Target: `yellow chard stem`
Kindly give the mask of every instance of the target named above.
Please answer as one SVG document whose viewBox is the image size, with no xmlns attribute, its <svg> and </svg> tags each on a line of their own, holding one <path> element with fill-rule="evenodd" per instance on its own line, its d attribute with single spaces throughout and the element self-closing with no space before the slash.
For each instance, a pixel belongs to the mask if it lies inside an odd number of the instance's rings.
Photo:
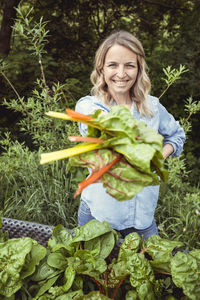
<svg viewBox="0 0 200 300">
<path fill-rule="evenodd" d="M 100 143 L 96 144 L 92 143 L 94 144 L 87 144 L 76 146 L 75 147 L 62 150 L 49 153 L 45 153 L 41 154 L 41 157 L 40 164 L 43 164 L 66 158 L 80 154 L 86 152 L 97 149 L 101 148 Z"/>
<path fill-rule="evenodd" d="M 44 113 L 48 116 L 61 119 L 72 120 L 73 118 L 64 113 L 57 112 L 51 111 Z"/>
</svg>

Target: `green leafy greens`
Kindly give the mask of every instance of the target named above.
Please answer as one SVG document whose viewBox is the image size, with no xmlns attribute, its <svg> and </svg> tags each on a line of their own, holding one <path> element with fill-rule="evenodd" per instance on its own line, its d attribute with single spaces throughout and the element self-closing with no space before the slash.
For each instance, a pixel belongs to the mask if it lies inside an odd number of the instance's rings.
<svg viewBox="0 0 200 300">
<path fill-rule="evenodd" d="M 158 185 L 160 180 L 167 181 L 168 173 L 164 166 L 164 159 L 162 154 L 163 142 L 163 137 L 154 130 L 146 125 L 146 123 L 140 120 L 135 120 L 128 108 L 123 105 L 112 106 L 109 113 L 101 115 L 101 110 L 97 110 L 94 114 L 90 116 L 79 113 L 70 109 L 66 109 L 67 114 L 52 111 L 45 113 L 49 116 L 64 119 L 69 121 L 82 122 L 88 126 L 87 137 L 69 136 L 70 141 L 79 142 L 83 142 L 74 147 L 49 153 L 42 153 L 40 163 L 42 164 L 65 158 L 68 158 L 72 166 L 85 167 L 91 169 L 91 175 L 85 180 L 78 184 L 78 188 L 74 195 L 74 198 L 81 193 L 84 188 L 95 182 L 102 182 L 106 190 L 106 192 L 120 201 L 131 199 L 136 194 L 140 192 L 145 186 L 152 185 Z"/>
<path fill-rule="evenodd" d="M 99 182 L 103 182 L 107 192 L 118 200 L 126 200 L 130 199 L 139 192 L 146 186 L 159 184 L 159 177 L 163 180 L 167 181 L 167 172 L 164 167 L 164 160 L 162 155 L 163 137 L 153 129 L 148 127 L 144 122 L 133 118 L 131 112 L 123 105 L 112 106 L 110 113 L 101 115 L 100 110 L 95 112 L 92 116 L 94 118 L 88 126 L 88 131 L 87 136 L 101 139 L 105 141 L 99 145 L 99 149 L 80 154 L 69 158 L 70 163 L 74 166 L 89 167 L 94 172 L 95 172 L 112 161 L 116 157 L 116 153 L 119 153 L 123 155 L 123 159 L 118 162 L 107 172 L 103 174 L 99 180 Z"/>
<path fill-rule="evenodd" d="M 85 225 L 69 231 L 61 225 L 54 227 L 52 235 L 48 242 L 49 247 L 45 248 L 30 238 L 9 239 L 0 243 L 0 298 L 4 300 L 12 299 L 37 300 L 78 300 L 91 299 L 140 300 L 147 299 L 151 300 L 184 299 L 198 300 L 200 291 L 200 249 L 195 249 L 187 253 L 182 248 L 182 242 L 163 239 L 158 236 L 151 236 L 146 242 L 136 233 L 131 233 L 121 241 L 116 231 L 111 228 L 107 222 L 100 223 L 96 220 L 92 220 Z"/>
</svg>

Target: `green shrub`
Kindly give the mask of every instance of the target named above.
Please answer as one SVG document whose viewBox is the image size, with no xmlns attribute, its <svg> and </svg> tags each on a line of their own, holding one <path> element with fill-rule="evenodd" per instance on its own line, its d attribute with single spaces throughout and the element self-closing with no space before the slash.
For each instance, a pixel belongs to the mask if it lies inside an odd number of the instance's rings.
<svg viewBox="0 0 200 300">
<path fill-rule="evenodd" d="M 199 186 L 191 185 L 191 181 L 190 176 L 191 172 L 188 166 L 187 155 L 183 152 L 178 158 L 169 157 L 167 160 L 167 165 L 169 173 L 169 179 L 168 184 L 162 183 L 161 188 L 160 195 L 156 212 L 156 218 L 159 225 L 160 233 L 161 236 L 166 238 L 175 239 L 175 238 L 184 242 L 186 248 L 191 249 L 194 247 L 198 248 L 200 245 L 200 235 L 199 231 L 200 225 L 200 193 Z M 200 102 L 192 100 L 192 97 L 186 100 L 185 109 L 187 116 L 180 120 L 187 136 L 192 129 L 192 125 L 190 121 L 191 116 L 200 111 Z"/>
<path fill-rule="evenodd" d="M 2 65 L 1 72 L 5 79 L 16 95 L 15 99 L 4 100 L 4 105 L 11 110 L 20 113 L 21 117 L 17 125 L 20 132 L 20 138 L 26 142 L 22 143 L 17 140 L 13 140 L 12 135 L 5 130 L 1 130 L 1 135 L 0 146 L 2 150 L 0 161 L 0 180 L 1 184 L 0 193 L 0 207 L 3 211 L 4 216 L 25 220 L 40 222 L 46 224 L 56 224 L 61 223 L 68 227 L 76 225 L 76 216 L 78 201 L 73 199 L 76 182 L 83 179 L 84 172 L 70 168 L 67 161 L 61 161 L 44 166 L 40 166 L 40 153 L 45 151 L 48 152 L 69 147 L 70 143 L 67 138 L 68 135 L 77 135 L 78 131 L 78 125 L 51 119 L 45 116 L 45 112 L 52 110 L 63 111 L 65 107 L 71 105 L 64 93 L 69 87 L 68 82 L 62 85 L 54 82 L 51 86 L 47 86 L 42 63 L 42 56 L 45 52 L 44 48 L 48 31 L 45 28 L 46 25 L 41 19 L 39 24 L 31 24 L 31 19 L 28 19 L 28 12 L 25 18 L 18 9 L 19 18 L 15 26 L 15 33 L 33 44 L 29 48 L 37 57 L 41 74 L 41 79 L 36 80 L 35 87 L 28 97 L 21 97 L 16 90 L 7 76 L 5 64 Z M 70 84 L 75 89 L 76 81 L 74 84 L 70 79 Z"/>
</svg>

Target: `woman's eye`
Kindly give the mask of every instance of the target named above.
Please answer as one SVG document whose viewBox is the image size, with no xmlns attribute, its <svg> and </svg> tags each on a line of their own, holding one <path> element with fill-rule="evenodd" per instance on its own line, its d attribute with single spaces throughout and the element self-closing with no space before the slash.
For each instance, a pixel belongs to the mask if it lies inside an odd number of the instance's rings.
<svg viewBox="0 0 200 300">
<path fill-rule="evenodd" d="M 137 66 L 133 65 L 127 65 L 128 68 L 135 68 Z"/>
<path fill-rule="evenodd" d="M 116 66 L 116 64 L 109 64 L 108 67 L 112 67 Z"/>
</svg>

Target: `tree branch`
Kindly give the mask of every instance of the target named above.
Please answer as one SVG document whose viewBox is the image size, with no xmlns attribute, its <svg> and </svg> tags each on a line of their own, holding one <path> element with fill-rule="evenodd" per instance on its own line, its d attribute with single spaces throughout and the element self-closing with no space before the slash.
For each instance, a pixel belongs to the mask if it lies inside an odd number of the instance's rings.
<svg viewBox="0 0 200 300">
<path fill-rule="evenodd" d="M 15 7 L 17 7 L 20 1 L 21 0 L 8 0 L 10 1 L 6 1 L 5 4 L 2 21 L 1 25 L 0 36 L 0 54 L 4 55 L 8 55 L 8 54 L 10 50 L 10 43 L 12 32 L 12 27 L 14 24 L 14 20 L 16 16 L 16 12 Z"/>
</svg>

